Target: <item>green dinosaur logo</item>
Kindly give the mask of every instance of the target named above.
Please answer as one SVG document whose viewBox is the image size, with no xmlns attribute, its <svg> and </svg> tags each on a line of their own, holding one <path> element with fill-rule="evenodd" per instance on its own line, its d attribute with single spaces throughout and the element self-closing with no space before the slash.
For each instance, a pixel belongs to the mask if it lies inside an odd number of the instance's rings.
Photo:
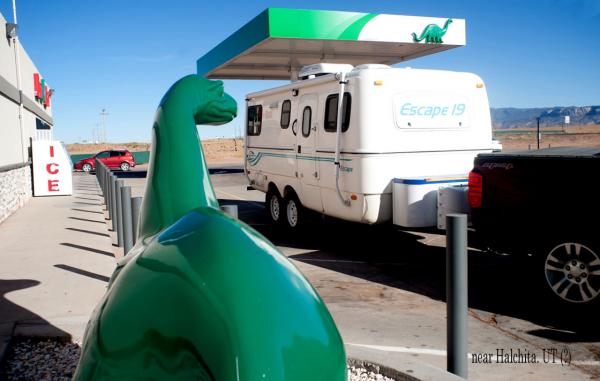
<svg viewBox="0 0 600 381">
<path fill-rule="evenodd" d="M 421 37 L 417 37 L 416 33 L 412 33 L 413 41 L 418 42 L 424 40 L 428 43 L 443 43 L 442 37 L 445 35 L 449 26 L 453 21 L 449 17 L 444 24 L 443 28 L 435 24 L 430 24 L 425 27 L 422 32 L 420 36 Z"/>
</svg>

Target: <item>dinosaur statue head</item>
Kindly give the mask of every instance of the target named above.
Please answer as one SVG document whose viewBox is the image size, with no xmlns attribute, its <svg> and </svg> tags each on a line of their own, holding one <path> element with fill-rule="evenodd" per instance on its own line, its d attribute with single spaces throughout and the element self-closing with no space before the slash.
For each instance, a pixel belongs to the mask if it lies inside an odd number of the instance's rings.
<svg viewBox="0 0 600 381">
<path fill-rule="evenodd" d="M 454 21 L 450 18 L 446 20 L 444 27 L 447 29 L 447 27 Z"/>
<path fill-rule="evenodd" d="M 237 111 L 237 105 L 235 101 L 231 96 L 224 92 L 223 81 L 211 81 L 201 77 L 195 77 L 197 81 L 205 82 L 198 87 L 198 95 L 204 101 L 200 103 L 200 109 L 196 111 L 194 117 L 196 124 L 215 125 L 223 124 L 229 122 L 235 118 Z"/>
</svg>

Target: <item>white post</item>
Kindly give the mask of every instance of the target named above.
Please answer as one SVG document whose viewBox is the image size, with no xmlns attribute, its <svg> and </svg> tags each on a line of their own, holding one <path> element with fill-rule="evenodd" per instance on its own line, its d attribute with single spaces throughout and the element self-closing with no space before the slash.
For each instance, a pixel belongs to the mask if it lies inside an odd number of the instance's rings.
<svg viewBox="0 0 600 381">
<path fill-rule="evenodd" d="M 336 125 L 336 137 L 335 156 L 334 160 L 336 181 L 336 187 L 337 193 L 339 198 L 345 206 L 350 206 L 350 201 L 344 198 L 341 192 L 339 184 L 340 162 L 341 140 L 342 127 L 343 119 L 343 101 L 345 90 L 346 79 L 345 78 L 345 72 L 339 72 L 336 76 L 339 81 L 340 86 L 338 96 L 337 122 Z"/>
</svg>

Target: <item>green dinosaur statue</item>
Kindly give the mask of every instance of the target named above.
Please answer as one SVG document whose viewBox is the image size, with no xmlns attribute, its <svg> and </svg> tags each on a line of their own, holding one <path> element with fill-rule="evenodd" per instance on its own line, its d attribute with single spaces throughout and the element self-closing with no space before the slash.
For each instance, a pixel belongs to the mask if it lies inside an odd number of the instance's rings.
<svg viewBox="0 0 600 381">
<path fill-rule="evenodd" d="M 219 210 L 197 134 L 196 124 L 221 124 L 232 120 L 236 113 L 236 103 L 224 90 L 221 82 L 208 80 L 191 74 L 175 83 L 160 102 L 153 127 L 152 151 L 142 212 L 139 239 L 136 245 L 118 265 L 109 283 L 107 292 L 96 309 L 86 328 L 81 357 L 73 380 L 212 380 L 217 381 L 268 380 L 304 381 L 311 380 L 346 381 L 346 361 L 343 343 L 332 318 L 320 297 L 298 270 L 264 237 L 243 223 L 226 215 Z"/>
<path fill-rule="evenodd" d="M 443 28 L 442 28 L 435 24 L 430 24 L 425 27 L 419 37 L 414 33 L 412 33 L 413 41 L 418 42 L 424 40 L 429 43 L 443 43 L 442 37 L 445 35 L 449 26 L 453 22 L 450 18 L 445 21 Z"/>
</svg>

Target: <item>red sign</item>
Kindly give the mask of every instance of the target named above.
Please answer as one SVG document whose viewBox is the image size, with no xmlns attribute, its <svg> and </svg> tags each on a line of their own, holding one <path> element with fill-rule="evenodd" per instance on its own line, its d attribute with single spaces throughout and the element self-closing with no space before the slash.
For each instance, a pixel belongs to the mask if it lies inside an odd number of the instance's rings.
<svg viewBox="0 0 600 381">
<path fill-rule="evenodd" d="M 54 91 L 47 86 L 46 87 L 45 80 L 40 77 L 39 73 L 34 73 L 34 94 L 35 98 L 38 102 L 44 106 L 44 108 L 50 107 L 51 98 Z"/>
</svg>

